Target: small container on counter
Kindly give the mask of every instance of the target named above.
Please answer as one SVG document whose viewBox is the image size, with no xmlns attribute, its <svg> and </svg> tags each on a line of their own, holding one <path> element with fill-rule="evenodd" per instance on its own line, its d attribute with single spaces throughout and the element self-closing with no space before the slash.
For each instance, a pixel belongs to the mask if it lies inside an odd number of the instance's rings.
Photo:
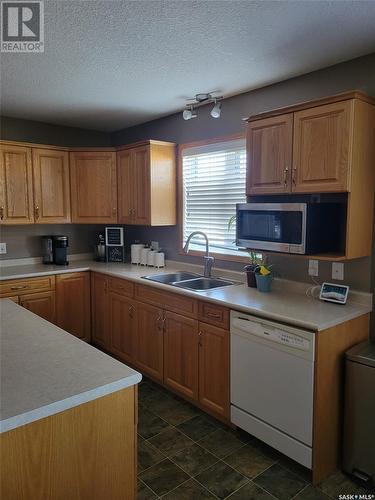
<svg viewBox="0 0 375 500">
<path fill-rule="evenodd" d="M 165 267 L 165 256 L 164 252 L 155 252 L 154 259 L 154 267 L 158 268 Z"/>
<path fill-rule="evenodd" d="M 147 266 L 148 262 L 148 255 L 150 252 L 151 251 L 150 248 L 146 247 L 148 248 L 143 248 L 141 249 L 140 260 L 140 264 L 146 266 Z"/>
<path fill-rule="evenodd" d="M 150 251 L 147 256 L 147 264 L 149 267 L 153 267 L 154 265 L 156 252 L 154 250 L 150 250 Z"/>
<path fill-rule="evenodd" d="M 137 243 L 131 245 L 131 263 L 134 264 L 139 265 L 141 262 L 141 252 L 145 245 Z"/>
</svg>

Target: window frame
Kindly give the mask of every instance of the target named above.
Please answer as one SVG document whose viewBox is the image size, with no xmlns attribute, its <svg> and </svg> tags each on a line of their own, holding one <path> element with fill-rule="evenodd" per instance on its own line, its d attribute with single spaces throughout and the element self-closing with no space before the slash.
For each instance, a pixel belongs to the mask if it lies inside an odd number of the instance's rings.
<svg viewBox="0 0 375 500">
<path fill-rule="evenodd" d="M 178 195 L 177 200 L 178 214 L 179 236 L 179 255 L 186 255 L 183 249 L 183 226 L 184 222 L 183 217 L 183 205 L 184 201 L 183 192 L 183 153 L 185 149 L 223 142 L 241 139 L 246 139 L 246 132 L 237 134 L 224 136 L 181 144 L 178 147 L 178 163 L 177 179 L 178 183 L 177 190 Z M 245 255 L 226 254 L 212 251 L 209 253 L 218 260 L 249 263 L 249 257 Z M 205 251 L 193 250 L 189 250 L 189 255 L 196 256 L 205 256 Z"/>
</svg>

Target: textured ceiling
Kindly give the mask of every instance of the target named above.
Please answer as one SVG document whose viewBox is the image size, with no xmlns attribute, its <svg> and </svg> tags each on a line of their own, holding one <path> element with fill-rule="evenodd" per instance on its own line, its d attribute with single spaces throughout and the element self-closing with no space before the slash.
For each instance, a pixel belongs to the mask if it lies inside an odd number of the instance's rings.
<svg viewBox="0 0 375 500">
<path fill-rule="evenodd" d="M 45 54 L 2 54 L 1 69 L 1 102 L 3 115 L 94 129 L 112 131 L 154 119 L 182 109 L 186 98 L 199 92 L 218 90 L 227 96 L 279 81 L 375 51 L 375 1 L 191 1 L 137 1 L 45 0 Z"/>
</svg>

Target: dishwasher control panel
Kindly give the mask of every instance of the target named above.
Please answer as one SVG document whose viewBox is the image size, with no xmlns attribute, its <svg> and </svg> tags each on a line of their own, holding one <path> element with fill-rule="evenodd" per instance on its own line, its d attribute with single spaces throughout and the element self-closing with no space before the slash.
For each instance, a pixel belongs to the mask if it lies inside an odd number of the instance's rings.
<svg viewBox="0 0 375 500">
<path fill-rule="evenodd" d="M 309 350 L 310 344 L 308 340 L 288 332 L 281 330 L 276 330 L 271 333 L 274 340 L 278 341 L 283 344 L 303 350 Z"/>
</svg>

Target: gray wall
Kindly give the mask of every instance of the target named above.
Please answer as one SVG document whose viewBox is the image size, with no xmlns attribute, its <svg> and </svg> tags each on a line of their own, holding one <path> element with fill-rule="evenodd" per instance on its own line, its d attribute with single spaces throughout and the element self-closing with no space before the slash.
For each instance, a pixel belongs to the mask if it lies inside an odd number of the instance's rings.
<svg viewBox="0 0 375 500">
<path fill-rule="evenodd" d="M 7 117 L 0 117 L 0 139 L 5 140 L 21 141 L 62 146 L 102 147 L 111 145 L 111 138 L 109 133 L 70 127 L 66 127 L 33 121 Z"/>
<path fill-rule="evenodd" d="M 198 112 L 198 118 L 185 122 L 179 113 L 138 126 L 112 133 L 113 144 L 118 145 L 149 138 L 184 143 L 238 133 L 245 130 L 245 125 L 241 119 L 252 114 L 306 100 L 327 96 L 348 90 L 359 89 L 375 96 L 375 52 L 373 54 L 250 92 L 226 99 L 223 103 L 221 119 L 212 119 L 209 115 L 209 109 L 201 108 Z M 165 249 L 169 258 L 194 262 L 202 262 L 199 258 L 187 257 L 179 254 L 179 234 L 178 227 L 170 228 L 132 228 L 128 230 L 128 238 L 146 241 L 157 239 Z M 344 282 L 359 290 L 370 291 L 371 287 L 371 258 L 363 258 L 345 264 L 345 277 Z M 284 278 L 308 282 L 307 261 L 297 257 L 273 256 L 270 260 L 274 265 L 275 273 Z M 331 280 L 331 263 L 320 261 L 319 279 Z M 218 266 L 241 270 L 243 264 L 223 262 L 217 262 Z M 372 273 L 374 284 L 375 276 L 375 269 Z"/>
<path fill-rule="evenodd" d="M 0 259 L 14 259 L 41 256 L 41 236 L 46 235 L 67 235 L 69 239 L 69 245 L 68 254 L 72 254 L 93 252 L 93 247 L 95 243 L 98 232 L 103 231 L 103 226 L 97 225 L 84 225 L 72 224 L 50 225 L 42 225 L 37 224 L 33 225 L 5 226 L 1 227 L 0 242 L 6 242 L 7 246 L 7 254 L 0 255 Z"/>
</svg>

